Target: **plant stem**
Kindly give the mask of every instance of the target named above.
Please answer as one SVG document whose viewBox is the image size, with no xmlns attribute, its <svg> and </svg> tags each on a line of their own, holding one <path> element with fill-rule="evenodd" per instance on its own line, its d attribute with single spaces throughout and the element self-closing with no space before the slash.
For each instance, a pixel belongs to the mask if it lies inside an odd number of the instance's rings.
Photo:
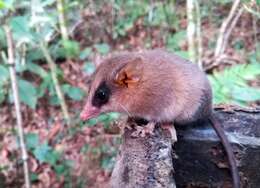
<svg viewBox="0 0 260 188">
<path fill-rule="evenodd" d="M 68 35 L 68 31 L 66 25 L 65 13 L 64 8 L 64 0 L 57 0 L 57 6 L 59 21 L 60 28 L 63 41 L 67 41 L 69 39 Z"/>
<path fill-rule="evenodd" d="M 187 29 L 187 35 L 188 41 L 189 55 L 190 59 L 192 62 L 196 62 L 196 55 L 195 44 L 195 40 L 194 40 L 196 29 L 195 31 L 195 26 L 194 11 L 194 4 L 193 0 L 187 0 L 187 20 L 188 24 Z"/>
<path fill-rule="evenodd" d="M 13 44 L 13 40 L 10 27 L 6 25 L 5 24 L 4 28 L 7 40 L 8 54 L 8 61 L 10 73 L 12 89 L 13 91 L 14 100 L 16 116 L 18 133 L 19 135 L 19 140 L 22 154 L 23 166 L 24 174 L 25 186 L 26 188 L 30 188 L 30 180 L 28 164 L 27 159 L 28 161 L 28 156 L 24 139 L 23 123 L 22 118 L 20 104 L 19 93 L 17 83 L 15 68 L 14 69 L 15 63 L 14 48 Z"/>
<path fill-rule="evenodd" d="M 225 38 L 225 34 L 227 30 L 230 25 L 230 23 L 234 17 L 237 9 L 238 9 L 240 2 L 240 0 L 235 0 L 229 13 L 228 17 L 223 22 L 220 29 L 219 37 L 218 37 L 216 46 L 215 51 L 215 55 L 214 53 L 215 58 L 218 58 L 221 54 L 222 53 L 225 51 L 222 49 L 225 41 L 224 42 Z"/>
<path fill-rule="evenodd" d="M 201 20 L 200 9 L 199 2 L 196 0 L 195 0 L 196 14 L 196 33 L 197 49 L 197 62 L 198 66 L 202 69 L 202 58 L 203 48 L 202 44 L 201 29 Z"/>
<path fill-rule="evenodd" d="M 51 72 L 52 79 L 54 84 L 57 95 L 60 102 L 63 114 L 64 117 L 68 124 L 71 124 L 71 120 L 69 114 L 67 104 L 66 104 L 64 96 L 62 91 L 56 74 L 57 70 L 56 64 L 55 63 L 51 57 L 44 41 L 42 39 L 40 42 L 40 47 L 43 53 L 50 68 Z"/>
</svg>

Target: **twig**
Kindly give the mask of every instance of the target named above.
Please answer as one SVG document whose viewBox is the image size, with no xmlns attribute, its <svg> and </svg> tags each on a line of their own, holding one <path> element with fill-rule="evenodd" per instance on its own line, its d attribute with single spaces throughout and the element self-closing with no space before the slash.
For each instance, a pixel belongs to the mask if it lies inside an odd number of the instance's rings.
<svg viewBox="0 0 260 188">
<path fill-rule="evenodd" d="M 69 114 L 67 104 L 66 104 L 64 96 L 62 91 L 56 74 L 57 70 L 56 64 L 55 63 L 51 57 L 44 41 L 40 41 L 40 47 L 47 62 L 50 68 L 51 72 L 52 79 L 54 84 L 57 95 L 60 102 L 63 114 L 65 119 L 69 125 L 71 124 L 71 120 Z"/>
<path fill-rule="evenodd" d="M 231 23 L 232 24 L 229 24 L 228 30 L 226 32 L 223 39 L 223 44 L 221 49 L 220 50 L 220 54 L 223 54 L 226 48 L 231 32 L 235 26 L 238 20 L 242 14 L 244 9 L 243 7 L 241 8 L 240 8 L 238 12 L 235 16 Z"/>
<path fill-rule="evenodd" d="M 232 57 L 228 57 L 227 55 L 223 54 L 222 53 L 219 57 L 215 58 L 214 57 L 207 62 L 209 63 L 205 63 L 209 65 L 207 66 L 206 66 L 202 69 L 206 72 L 207 72 L 218 66 L 223 63 L 224 64 L 232 65 L 237 63 L 241 63 L 242 61 L 240 59 L 236 59 Z"/>
<path fill-rule="evenodd" d="M 222 50 L 225 37 L 226 30 L 227 30 L 230 24 L 230 23 L 234 17 L 235 14 L 237 9 L 238 9 L 240 2 L 240 0 L 235 0 L 232 7 L 226 20 L 225 19 L 221 26 L 219 36 L 218 38 L 214 56 L 217 57 L 222 54 L 220 53 L 224 51 Z"/>
<path fill-rule="evenodd" d="M 254 35 L 255 49 L 256 55 L 258 50 L 259 51 L 260 50 L 258 44 L 258 40 L 257 36 L 258 34 L 257 23 L 257 19 L 255 15 L 254 14 L 250 15 L 252 16 L 253 30 Z M 258 13 L 260 11 L 259 6 L 256 8 L 257 10 Z"/>
<path fill-rule="evenodd" d="M 188 44 L 189 52 L 189 56 L 191 61 L 196 62 L 195 41 L 194 42 L 195 32 L 195 28 L 194 11 L 194 4 L 193 0 L 187 0 L 187 18 L 188 22 L 187 31 Z"/>
<path fill-rule="evenodd" d="M 201 29 L 201 21 L 200 8 L 199 4 L 197 0 L 195 0 L 196 12 L 196 33 L 197 47 L 197 51 L 198 53 L 197 58 L 197 62 L 200 68 L 202 69 L 202 56 L 203 48 L 202 44 Z"/>
<path fill-rule="evenodd" d="M 66 22 L 64 10 L 64 1 L 62 0 L 57 0 L 57 6 L 59 21 L 60 28 L 63 41 L 65 41 L 69 39 L 68 35 L 68 31 L 66 26 Z"/>
<path fill-rule="evenodd" d="M 19 93 L 17 83 L 15 68 L 14 69 L 15 62 L 14 51 L 13 40 L 10 27 L 8 26 L 4 26 L 4 28 L 7 40 L 8 52 L 8 64 L 10 65 L 9 69 L 10 71 L 11 83 L 13 92 L 15 108 L 16 113 L 17 127 L 19 136 L 19 140 L 22 154 L 23 166 L 24 174 L 25 186 L 26 188 L 30 188 L 30 181 L 28 164 L 27 159 L 28 161 L 28 156 L 24 139 L 23 124 L 21 112 L 20 105 Z"/>
</svg>

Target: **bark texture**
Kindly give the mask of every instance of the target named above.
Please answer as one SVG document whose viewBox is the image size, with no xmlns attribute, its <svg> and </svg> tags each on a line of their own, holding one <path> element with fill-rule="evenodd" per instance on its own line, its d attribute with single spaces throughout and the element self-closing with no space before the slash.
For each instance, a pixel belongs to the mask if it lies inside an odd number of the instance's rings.
<svg viewBox="0 0 260 188">
<path fill-rule="evenodd" d="M 132 130 L 127 130 L 123 136 L 123 140 L 114 170 L 113 171 L 110 184 L 114 188 L 124 187 L 128 188 L 149 187 L 157 188 L 166 187 L 232 187 L 230 172 L 228 168 L 227 158 L 219 139 L 210 125 L 206 123 L 183 127 L 176 127 L 178 138 L 178 142 L 173 144 L 167 132 L 163 131 L 157 124 L 154 135 L 147 136 L 143 138 L 135 138 L 131 137 Z M 239 169 L 242 187 L 251 188 L 260 188 L 260 110 L 247 111 L 242 109 L 236 109 L 227 112 L 219 110 L 215 113 L 224 128 L 227 136 L 233 147 Z"/>
</svg>

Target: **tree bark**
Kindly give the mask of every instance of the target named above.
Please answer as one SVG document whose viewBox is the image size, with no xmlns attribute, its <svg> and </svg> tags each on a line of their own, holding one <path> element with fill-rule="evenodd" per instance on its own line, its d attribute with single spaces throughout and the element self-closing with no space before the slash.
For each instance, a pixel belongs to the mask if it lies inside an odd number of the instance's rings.
<svg viewBox="0 0 260 188">
<path fill-rule="evenodd" d="M 172 152 L 172 142 L 168 134 L 157 125 L 156 126 L 153 135 L 148 135 L 145 137 L 132 137 L 133 130 L 126 129 L 122 139 L 122 144 L 119 153 L 117 157 L 117 161 L 112 174 L 110 184 L 112 188 L 140 188 L 151 187 L 162 188 L 160 187 L 174 188 L 176 187 L 173 175 Z"/>
<path fill-rule="evenodd" d="M 210 124 L 205 123 L 189 126 L 176 127 L 178 137 L 178 141 L 173 145 L 168 135 L 157 124 L 154 135 L 150 135 L 143 138 L 135 138 L 131 137 L 132 130 L 127 130 L 123 135 L 123 139 L 122 143 L 115 167 L 113 171 L 110 184 L 114 188 L 125 187 L 129 188 L 144 187 L 204 187 L 232 187 L 231 175 L 228 166 L 227 158 L 219 139 Z M 239 169 L 242 187 L 251 188 L 256 188 L 260 187 L 260 110 L 247 111 L 242 109 L 233 109 L 233 111 L 226 112 L 217 110 L 216 115 L 223 127 L 229 140 L 233 147 Z"/>
</svg>

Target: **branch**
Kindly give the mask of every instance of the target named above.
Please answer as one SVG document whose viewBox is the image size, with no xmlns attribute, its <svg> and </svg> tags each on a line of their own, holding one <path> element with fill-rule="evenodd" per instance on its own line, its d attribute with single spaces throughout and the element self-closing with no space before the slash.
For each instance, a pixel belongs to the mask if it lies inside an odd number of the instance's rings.
<svg viewBox="0 0 260 188">
<path fill-rule="evenodd" d="M 195 43 L 194 39 L 196 30 L 195 31 L 196 26 L 194 16 L 194 4 L 193 0 L 187 0 L 187 22 L 188 20 L 187 33 L 188 42 L 189 54 L 190 59 L 192 62 L 196 62 L 196 56 Z"/>
<path fill-rule="evenodd" d="M 43 53 L 50 68 L 51 72 L 52 79 L 54 84 L 57 95 L 60 102 L 63 114 L 64 117 L 66 121 L 69 125 L 71 124 L 71 120 L 69 114 L 67 104 L 66 104 L 64 96 L 59 83 L 56 73 L 57 72 L 57 68 L 55 63 L 52 59 L 50 55 L 48 50 L 44 41 L 40 41 L 40 47 Z"/>
<path fill-rule="evenodd" d="M 199 4 L 197 0 L 195 0 L 196 12 L 196 33 L 197 47 L 197 51 L 198 53 L 197 58 L 197 62 L 198 66 L 202 69 L 202 56 L 203 48 L 202 44 L 201 29 L 201 21 L 200 8 Z"/>
<path fill-rule="evenodd" d="M 67 41 L 69 39 L 68 35 L 68 31 L 66 26 L 66 22 L 64 8 L 64 0 L 57 0 L 57 6 L 59 21 L 60 28 L 63 41 Z"/>
<path fill-rule="evenodd" d="M 23 166 L 24 174 L 25 186 L 26 188 L 30 188 L 30 181 L 28 164 L 27 159 L 28 161 L 28 156 L 24 139 L 23 123 L 22 118 L 20 106 L 19 92 L 18 90 L 16 74 L 14 66 L 15 66 L 15 62 L 14 49 L 13 40 L 10 27 L 8 26 L 4 26 L 4 28 L 7 40 L 8 54 L 8 61 L 10 73 L 12 89 L 13 91 L 14 100 L 16 116 L 18 133 L 19 135 L 19 140 L 22 154 Z"/>
<path fill-rule="evenodd" d="M 231 32 L 235 26 L 238 20 L 242 14 L 244 9 L 245 8 L 240 8 L 232 21 L 229 25 L 228 29 L 225 34 L 223 39 L 223 43 L 222 47 L 220 51 L 220 54 L 223 54 L 226 48 Z"/>
<path fill-rule="evenodd" d="M 221 52 L 224 52 L 225 48 L 224 51 L 222 48 L 224 47 L 223 44 L 226 37 L 225 38 L 225 34 L 227 30 L 230 25 L 230 23 L 234 17 L 237 9 L 238 9 L 240 2 L 240 0 L 235 0 L 232 7 L 226 20 L 224 20 L 221 26 L 219 36 L 217 40 L 217 42 L 214 56 L 217 57 L 221 55 Z"/>
</svg>

